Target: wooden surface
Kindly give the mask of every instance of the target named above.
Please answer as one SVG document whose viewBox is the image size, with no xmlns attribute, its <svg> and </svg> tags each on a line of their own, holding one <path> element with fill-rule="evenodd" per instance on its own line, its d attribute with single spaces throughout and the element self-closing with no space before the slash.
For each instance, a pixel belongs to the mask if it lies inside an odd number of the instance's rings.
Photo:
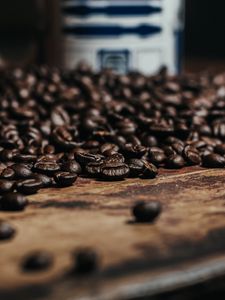
<svg viewBox="0 0 225 300">
<path fill-rule="evenodd" d="M 204 170 L 197 168 L 188 168 L 177 171 L 163 170 L 158 178 L 151 180 L 128 179 L 120 182 L 103 182 L 80 178 L 73 187 L 61 189 L 53 189 L 43 190 L 37 194 L 29 197 L 30 203 L 29 207 L 22 213 L 0 213 L 0 219 L 10 220 L 17 229 L 17 235 L 12 241 L 0 243 L 0 299 L 25 299 L 40 299 L 56 300 L 91 299 L 135 299 L 136 295 L 150 295 L 225 275 L 225 170 L 219 169 Z M 101 267 L 98 273 L 92 276 L 80 278 L 69 275 L 72 259 L 71 253 L 79 247 L 93 247 L 101 256 Z M 55 256 L 55 263 L 53 268 L 48 271 L 35 274 L 26 274 L 21 271 L 20 265 L 24 256 L 32 250 L 44 249 L 51 251 Z M 163 207 L 162 214 L 154 224 L 134 224 L 130 211 L 133 203 L 138 200 L 156 200 L 162 201 Z"/>
</svg>

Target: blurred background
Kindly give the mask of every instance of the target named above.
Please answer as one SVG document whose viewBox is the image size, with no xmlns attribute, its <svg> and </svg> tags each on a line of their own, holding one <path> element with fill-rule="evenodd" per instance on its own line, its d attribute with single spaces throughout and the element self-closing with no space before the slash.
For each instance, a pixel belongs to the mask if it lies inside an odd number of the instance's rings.
<svg viewBox="0 0 225 300">
<path fill-rule="evenodd" d="M 57 0 L 9 0 L 0 2 L 0 65 L 9 62 L 25 64 L 34 63 L 45 63 L 54 64 L 58 55 L 57 51 L 60 51 L 57 33 L 54 28 L 57 23 L 59 15 L 58 16 Z M 225 7 L 225 0 L 214 0 L 213 3 L 209 0 L 187 0 L 185 12 L 185 25 L 184 64 L 184 68 L 192 71 L 210 68 L 215 69 L 220 69 L 225 67 L 225 21 L 224 17 Z"/>
</svg>

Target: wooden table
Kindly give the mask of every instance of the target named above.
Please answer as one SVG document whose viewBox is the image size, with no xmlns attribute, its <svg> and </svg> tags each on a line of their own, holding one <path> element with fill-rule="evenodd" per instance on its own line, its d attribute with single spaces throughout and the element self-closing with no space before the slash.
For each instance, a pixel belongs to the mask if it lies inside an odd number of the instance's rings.
<svg viewBox="0 0 225 300">
<path fill-rule="evenodd" d="M 30 299 L 67 300 L 85 299 L 112 300 L 136 299 L 142 296 L 150 296 L 218 278 L 225 274 L 225 169 L 213 169 L 209 170 L 191 167 L 177 171 L 161 170 L 159 176 L 153 180 L 145 180 L 129 179 L 118 182 L 104 182 L 80 178 L 73 187 L 61 189 L 53 189 L 43 190 L 37 194 L 29 197 L 30 203 L 29 207 L 22 213 L 0 213 L 0 218 L 8 220 L 17 228 L 17 235 L 12 241 L 0 243 L 0 299 L 26 300 Z M 101 266 L 99 271 L 93 275 L 80 277 L 70 275 L 72 252 L 81 247 L 92 247 L 101 255 Z M 20 267 L 23 257 L 32 250 L 44 249 L 51 251 L 55 257 L 53 269 L 35 274 L 25 274 Z M 130 209 L 136 200 L 159 200 L 163 205 L 162 214 L 154 224 L 134 224 Z"/>
</svg>

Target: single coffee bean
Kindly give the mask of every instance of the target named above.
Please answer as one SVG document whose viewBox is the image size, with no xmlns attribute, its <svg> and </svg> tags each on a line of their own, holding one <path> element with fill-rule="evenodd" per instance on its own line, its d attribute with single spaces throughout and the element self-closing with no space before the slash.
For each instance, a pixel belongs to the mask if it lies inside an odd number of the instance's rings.
<svg viewBox="0 0 225 300">
<path fill-rule="evenodd" d="M 5 168 L 2 172 L 0 176 L 0 178 L 8 180 L 12 180 L 15 179 L 15 172 L 12 168 L 8 167 L 6 168 Z"/>
<path fill-rule="evenodd" d="M 76 252 L 75 253 L 74 258 L 75 256 L 75 272 L 83 274 L 91 273 L 95 271 L 99 268 L 99 258 L 97 254 L 94 250 L 87 248 L 83 249 L 81 249 Z"/>
<path fill-rule="evenodd" d="M 59 187 L 67 187 L 73 185 L 73 184 L 76 180 L 77 178 L 77 174 L 75 173 L 63 172 L 59 172 L 54 175 L 54 179 L 56 183 Z"/>
<path fill-rule="evenodd" d="M 201 157 L 197 149 L 194 148 L 188 145 L 188 146 L 185 147 L 183 151 L 183 155 L 185 159 L 188 163 L 190 165 L 200 165 L 201 163 Z"/>
<path fill-rule="evenodd" d="M 11 165 L 10 169 L 11 167 L 14 171 L 15 173 L 15 179 L 26 179 L 31 177 L 33 173 L 32 172 L 27 166 L 28 165 L 22 164 L 13 164 L 15 165 Z"/>
<path fill-rule="evenodd" d="M 123 155 L 119 153 L 116 153 L 112 154 L 113 155 L 107 157 L 104 161 L 104 163 L 109 164 L 120 163 L 124 163 L 125 161 L 125 159 Z"/>
<path fill-rule="evenodd" d="M 136 144 L 138 145 L 136 145 L 129 143 L 130 144 L 125 144 L 124 148 L 123 146 L 123 151 L 126 157 L 131 158 L 142 158 L 147 152 L 147 148 L 144 146 Z"/>
<path fill-rule="evenodd" d="M 62 163 L 61 168 L 62 171 L 73 173 L 80 174 L 82 170 L 80 165 L 74 160 L 69 160 L 69 161 Z"/>
<path fill-rule="evenodd" d="M 143 160 L 144 166 L 141 174 L 140 177 L 144 179 L 152 179 L 156 177 L 158 173 L 158 171 L 157 167 L 153 164 L 145 160 Z"/>
<path fill-rule="evenodd" d="M 13 238 L 15 235 L 16 231 L 14 227 L 7 222 L 2 220 L 0 220 L 0 241 L 4 240 L 8 240 Z"/>
<path fill-rule="evenodd" d="M 33 272 L 44 271 L 50 268 L 53 264 L 53 257 L 49 252 L 43 251 L 38 251 L 31 253 L 24 259 L 22 263 L 22 267 L 23 271 L 28 272 Z"/>
<path fill-rule="evenodd" d="M 9 193 L 7 192 L 12 192 L 14 188 L 14 183 L 13 181 L 3 180 L 0 179 L 0 194 Z"/>
<path fill-rule="evenodd" d="M 44 188 L 51 187 L 53 183 L 53 179 L 52 178 L 40 173 L 34 173 L 32 177 L 32 178 L 37 180 L 40 181 L 41 181 L 41 187 Z"/>
<path fill-rule="evenodd" d="M 75 159 L 82 165 L 86 164 L 90 162 L 100 162 L 102 161 L 104 157 L 101 155 L 93 154 L 85 152 L 79 152 L 75 154 Z"/>
<path fill-rule="evenodd" d="M 221 168 L 225 166 L 225 158 L 222 156 L 218 154 L 214 153 L 204 156 L 203 157 L 203 162 L 202 162 L 204 167 L 213 168 Z"/>
<path fill-rule="evenodd" d="M 29 195 L 37 193 L 40 188 L 41 190 L 43 183 L 42 185 L 42 181 L 40 179 L 30 178 L 32 179 L 27 179 L 18 181 L 16 185 L 16 190 L 21 193 L 24 194 Z"/>
<path fill-rule="evenodd" d="M 91 162 L 87 164 L 86 167 L 86 171 L 88 176 L 92 177 L 96 177 L 100 176 L 101 168 L 101 167 L 103 164 L 103 162 Z"/>
<path fill-rule="evenodd" d="M 142 172 L 144 168 L 144 164 L 143 160 L 139 159 L 131 159 L 129 160 L 128 160 L 127 164 L 130 170 L 129 176 L 132 177 L 137 177 L 142 174 Z"/>
<path fill-rule="evenodd" d="M 17 193 L 6 193 L 8 194 L 4 194 L 0 200 L 0 210 L 5 211 L 20 211 L 24 210 L 28 203 L 27 199 L 21 194 Z"/>
<path fill-rule="evenodd" d="M 166 161 L 166 167 L 169 168 L 173 169 L 177 169 L 181 168 L 185 166 L 185 162 L 182 156 L 178 155 L 171 155 L 173 156 L 169 156 Z"/>
<path fill-rule="evenodd" d="M 18 163 L 32 163 L 36 162 L 37 158 L 36 155 L 28 154 L 18 154 L 14 156 L 14 161 Z"/>
<path fill-rule="evenodd" d="M 45 162 L 37 162 L 34 166 L 34 168 L 33 168 L 35 172 L 46 174 L 46 175 L 51 176 L 55 174 L 56 172 L 60 170 L 60 165 L 55 162 L 47 161 L 43 161 Z"/>
<path fill-rule="evenodd" d="M 161 211 L 161 206 L 160 202 L 156 201 L 145 202 L 143 201 L 138 201 L 134 206 L 132 212 L 137 222 L 153 222 L 159 215 Z"/>
<path fill-rule="evenodd" d="M 160 152 L 152 152 L 150 156 L 150 159 L 151 163 L 152 163 L 157 166 L 162 165 L 166 159 L 166 157 L 164 153 Z"/>
<path fill-rule="evenodd" d="M 218 144 L 220 145 L 216 145 L 216 147 L 214 149 L 215 152 L 221 155 L 225 155 L 225 144 Z"/>
<path fill-rule="evenodd" d="M 103 179 L 115 181 L 113 180 L 121 180 L 125 178 L 129 175 L 129 166 L 124 163 L 119 162 L 116 162 L 112 163 L 106 163 L 102 164 L 100 174 Z"/>
</svg>

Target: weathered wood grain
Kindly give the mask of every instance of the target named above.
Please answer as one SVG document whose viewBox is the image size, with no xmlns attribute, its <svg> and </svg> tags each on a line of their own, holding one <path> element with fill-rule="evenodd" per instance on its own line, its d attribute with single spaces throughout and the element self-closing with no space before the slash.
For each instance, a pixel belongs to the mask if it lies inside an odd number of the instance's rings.
<svg viewBox="0 0 225 300">
<path fill-rule="evenodd" d="M 174 288 L 225 274 L 225 170 L 204 170 L 197 168 L 188 168 L 178 171 L 162 170 L 160 176 L 153 180 L 145 180 L 129 179 L 119 182 L 103 182 L 80 178 L 74 186 L 69 188 L 44 190 L 37 194 L 29 197 L 30 205 L 26 211 L 21 213 L 0 213 L 0 218 L 8 220 L 18 229 L 17 236 L 12 241 L 0 243 L 0 297 L 6 299 L 13 299 L 13 293 L 17 290 L 17 299 L 27 299 L 31 296 L 41 293 L 41 299 L 65 299 L 125 299 L 137 293 L 155 294 L 160 290 Z M 86 278 L 72 278 L 68 275 L 71 264 L 71 254 L 75 249 L 86 246 L 95 248 L 101 255 L 101 270 L 94 276 Z M 20 269 L 21 260 L 28 252 L 39 249 L 45 249 L 54 253 L 56 261 L 53 268 L 49 271 L 36 274 L 24 274 Z M 159 219 L 153 224 L 134 224 L 130 211 L 132 204 L 138 200 L 156 200 L 162 201 L 163 211 Z"/>
</svg>

